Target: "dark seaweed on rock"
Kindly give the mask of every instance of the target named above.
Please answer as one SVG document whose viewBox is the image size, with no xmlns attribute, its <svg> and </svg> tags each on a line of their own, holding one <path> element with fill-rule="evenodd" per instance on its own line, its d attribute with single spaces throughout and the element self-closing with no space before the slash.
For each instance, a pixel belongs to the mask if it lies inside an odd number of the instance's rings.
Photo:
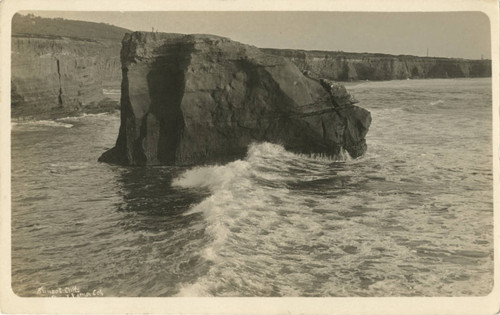
<svg viewBox="0 0 500 315">
<path fill-rule="evenodd" d="M 190 35 L 137 32 L 128 35 L 123 39 L 121 55 L 122 68 L 121 125 L 116 146 L 102 155 L 100 161 L 130 165 L 188 165 L 229 160 L 244 157 L 249 143 L 263 141 L 282 144 L 287 150 L 303 153 L 319 153 L 334 157 L 340 154 L 343 147 L 353 157 L 358 157 L 366 151 L 365 137 L 371 121 L 370 112 L 354 105 L 356 101 L 348 94 L 344 87 L 327 80 L 320 81 L 307 77 L 291 62 L 285 58 L 265 53 L 258 48 L 213 35 Z"/>
</svg>

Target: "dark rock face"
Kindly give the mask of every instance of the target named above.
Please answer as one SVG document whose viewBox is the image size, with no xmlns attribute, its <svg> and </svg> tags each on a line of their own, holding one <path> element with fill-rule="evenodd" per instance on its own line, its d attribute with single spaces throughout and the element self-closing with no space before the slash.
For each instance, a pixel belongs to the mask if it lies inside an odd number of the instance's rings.
<svg viewBox="0 0 500 315">
<path fill-rule="evenodd" d="M 354 158 L 366 152 L 365 136 L 370 125 L 371 117 L 369 112 L 354 105 L 355 101 L 343 87 L 326 80 L 321 82 L 307 77 L 292 63 L 285 58 L 264 53 L 258 48 L 211 35 L 188 35 L 136 32 L 125 36 L 121 53 L 122 68 L 121 125 L 116 146 L 102 155 L 100 161 L 131 165 L 188 165 L 236 159 L 244 156 L 248 145 L 256 140 L 282 144 L 288 150 L 304 153 L 322 153 L 336 157 L 344 147 Z"/>
<path fill-rule="evenodd" d="M 359 102 L 352 95 L 348 93 L 344 86 L 325 79 L 321 79 L 320 82 L 330 95 L 330 99 L 333 105 L 336 109 L 337 114 L 344 119 L 345 129 L 343 135 L 343 146 L 349 153 L 353 157 L 358 157 L 362 155 L 366 152 L 367 148 L 366 142 L 364 138 L 367 133 L 371 123 L 371 116 L 369 112 L 359 107 L 351 105 Z"/>
<path fill-rule="evenodd" d="M 311 51 L 284 49 L 261 49 L 266 52 L 287 58 L 308 76 L 318 78 L 326 78 L 339 81 L 366 80 L 390 80 L 401 79 L 448 78 L 475 77 L 491 77 L 491 60 L 475 60 L 429 57 L 422 57 L 403 55 L 398 56 L 385 54 L 337 52 L 327 51 Z"/>
</svg>

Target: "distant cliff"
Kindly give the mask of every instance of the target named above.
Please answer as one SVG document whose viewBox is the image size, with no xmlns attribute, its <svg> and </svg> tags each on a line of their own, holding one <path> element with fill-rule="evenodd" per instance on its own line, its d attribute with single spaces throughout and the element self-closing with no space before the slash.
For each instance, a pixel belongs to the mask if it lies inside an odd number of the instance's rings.
<svg viewBox="0 0 500 315">
<path fill-rule="evenodd" d="M 12 49 L 11 104 L 13 117 L 26 116 L 49 116 L 55 113 L 64 114 L 71 112 L 84 111 L 89 108 L 96 110 L 105 110 L 105 107 L 114 106 L 107 95 L 103 94 L 103 89 L 112 90 L 119 89 L 121 78 L 121 66 L 119 56 L 121 45 L 120 41 L 128 30 L 104 24 L 58 19 L 48 19 L 37 17 L 32 15 L 24 16 L 17 14 L 13 17 L 12 26 Z"/>
<path fill-rule="evenodd" d="M 285 57 L 292 61 L 298 68 L 309 76 L 326 78 L 339 81 L 370 80 L 416 79 L 435 78 L 491 77 L 491 60 L 472 60 L 448 58 L 421 57 L 402 55 L 397 56 L 385 54 L 357 53 L 322 51 L 311 51 L 284 49 L 262 49 L 264 52 Z"/>
<path fill-rule="evenodd" d="M 258 48 L 213 35 L 190 35 L 136 32 L 125 36 L 121 53 L 123 76 L 121 95 L 121 124 L 116 145 L 101 156 L 100 161 L 131 165 L 186 165 L 240 158 L 245 155 L 248 145 L 256 140 L 282 144 L 288 150 L 306 153 L 322 153 L 332 156 L 341 155 L 343 148 L 354 158 L 366 152 L 365 136 L 371 123 L 370 112 L 352 104 L 357 102 L 348 94 L 344 87 L 327 80 L 315 80 L 307 77 L 292 63 L 285 58 L 264 53 Z"/>
</svg>

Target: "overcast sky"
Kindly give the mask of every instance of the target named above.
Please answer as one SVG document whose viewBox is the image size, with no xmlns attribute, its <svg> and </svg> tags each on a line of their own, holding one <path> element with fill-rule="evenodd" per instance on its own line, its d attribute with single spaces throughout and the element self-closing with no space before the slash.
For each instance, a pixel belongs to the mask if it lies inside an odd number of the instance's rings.
<svg viewBox="0 0 500 315">
<path fill-rule="evenodd" d="M 103 22 L 133 30 L 151 31 L 153 27 L 156 31 L 179 33 L 203 33 L 220 35 L 245 43 L 268 48 L 289 48 L 313 50 L 341 50 L 349 52 L 371 52 L 425 56 L 428 48 L 429 56 L 468 58 L 472 59 L 491 58 L 489 20 L 487 16 L 479 12 L 399 13 L 290 12 L 108 12 L 33 11 L 35 15 L 46 17 L 56 17 L 97 22 Z"/>
</svg>

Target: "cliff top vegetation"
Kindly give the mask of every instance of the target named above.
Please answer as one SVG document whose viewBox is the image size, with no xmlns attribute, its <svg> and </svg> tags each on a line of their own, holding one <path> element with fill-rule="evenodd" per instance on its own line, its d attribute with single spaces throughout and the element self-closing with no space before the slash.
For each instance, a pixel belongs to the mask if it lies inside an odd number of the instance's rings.
<svg viewBox="0 0 500 315">
<path fill-rule="evenodd" d="M 131 32 L 130 30 L 104 23 L 98 23 L 63 19 L 59 18 L 52 19 L 39 17 L 32 14 L 22 15 L 17 13 L 13 16 L 12 23 L 12 36 L 33 36 L 57 38 L 58 37 L 67 37 L 84 40 L 104 40 L 121 41 L 125 33 Z"/>
</svg>

